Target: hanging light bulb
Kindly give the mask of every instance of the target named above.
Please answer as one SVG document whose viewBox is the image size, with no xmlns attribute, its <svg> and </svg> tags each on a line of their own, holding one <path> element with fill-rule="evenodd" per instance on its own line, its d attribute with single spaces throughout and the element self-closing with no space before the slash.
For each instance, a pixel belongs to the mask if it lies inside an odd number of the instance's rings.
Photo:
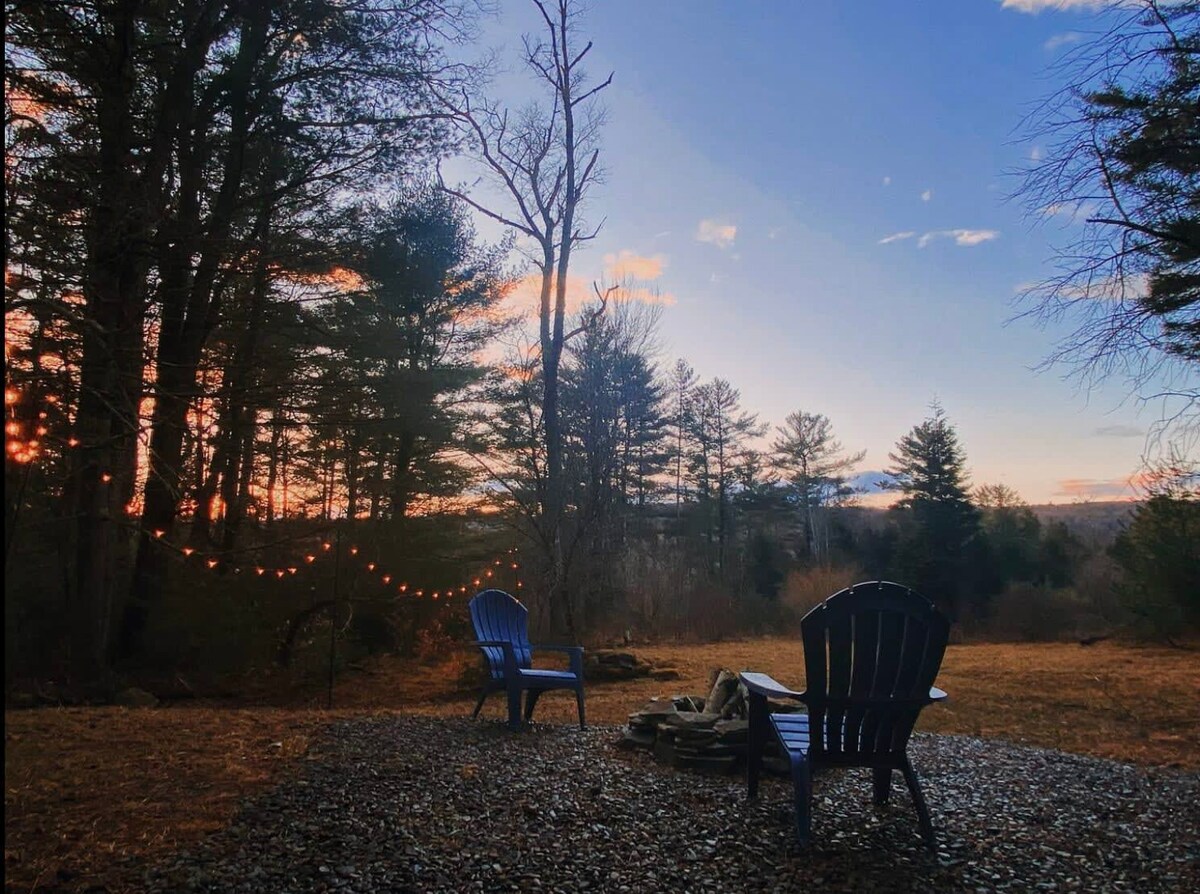
<svg viewBox="0 0 1200 894">
<path fill-rule="evenodd" d="M 315 555 L 309 554 L 305 556 L 305 561 L 310 564 L 315 561 Z"/>
<path fill-rule="evenodd" d="M 255 570 L 257 575 L 261 576 L 265 574 L 266 569 L 262 567 L 256 567 Z"/>
<path fill-rule="evenodd" d="M 188 547 L 184 547 L 181 551 L 185 557 L 189 557 L 195 552 L 194 548 Z"/>
</svg>

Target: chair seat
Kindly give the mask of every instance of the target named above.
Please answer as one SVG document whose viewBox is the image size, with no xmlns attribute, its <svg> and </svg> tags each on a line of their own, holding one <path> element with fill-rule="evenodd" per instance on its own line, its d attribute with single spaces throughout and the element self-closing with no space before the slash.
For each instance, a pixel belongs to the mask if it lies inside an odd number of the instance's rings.
<svg viewBox="0 0 1200 894">
<path fill-rule="evenodd" d="M 519 674 L 524 678 L 531 678 L 535 680 L 575 682 L 577 678 L 574 674 L 568 671 L 564 671 L 540 669 L 520 669 Z"/>
<path fill-rule="evenodd" d="M 782 746 L 790 753 L 796 752 L 806 753 L 810 750 L 809 717 L 805 714 L 791 714 L 770 714 L 770 721 Z"/>
</svg>

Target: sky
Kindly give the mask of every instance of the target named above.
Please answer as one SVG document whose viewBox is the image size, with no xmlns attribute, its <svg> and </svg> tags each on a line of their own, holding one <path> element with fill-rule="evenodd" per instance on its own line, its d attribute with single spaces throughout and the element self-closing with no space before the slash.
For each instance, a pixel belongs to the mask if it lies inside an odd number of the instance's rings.
<svg viewBox="0 0 1200 894">
<path fill-rule="evenodd" d="M 602 160 L 607 175 L 590 200 L 586 218 L 605 222 L 599 236 L 572 261 L 581 284 L 625 270 L 662 303 L 660 362 L 685 357 L 702 379 L 725 378 L 741 391 L 743 406 L 775 427 L 793 410 L 826 414 L 847 450 L 867 450 L 861 472 L 885 470 L 896 441 L 940 403 L 959 433 L 973 484 L 1005 483 L 1033 504 L 1127 497 L 1160 407 L 1133 400 L 1124 381 L 1084 390 L 1061 369 L 1035 371 L 1066 329 L 1043 330 L 1015 317 L 1020 288 L 1048 276 L 1053 246 L 1070 239 L 1070 221 L 1035 225 L 1012 194 L 1021 186 L 1018 171 L 1045 150 L 1024 136 L 1024 117 L 1060 83 L 1051 66 L 1102 24 L 1094 4 L 1077 0 L 957 0 L 822 2 L 747 0 L 595 0 L 580 32 L 595 43 L 588 69 L 594 80 L 611 72 Z M 531 3 L 504 0 L 496 17 L 485 22 L 483 39 L 514 67 L 495 81 L 496 94 L 514 105 L 538 92 L 517 65 L 521 34 L 537 27 Z M 481 234 L 496 237 L 496 227 L 481 222 Z"/>
</svg>

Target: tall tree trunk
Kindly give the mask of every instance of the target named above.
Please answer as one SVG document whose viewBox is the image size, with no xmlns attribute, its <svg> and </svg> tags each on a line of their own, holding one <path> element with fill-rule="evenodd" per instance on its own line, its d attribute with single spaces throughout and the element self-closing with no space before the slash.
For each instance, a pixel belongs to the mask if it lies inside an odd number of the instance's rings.
<svg viewBox="0 0 1200 894">
<path fill-rule="evenodd" d="M 75 519 L 75 572 L 68 610 L 72 670 L 78 680 L 94 680 L 106 663 L 117 571 L 122 563 L 123 532 L 117 524 L 132 496 L 136 472 L 137 408 L 143 382 L 142 353 L 146 279 L 147 209 L 133 154 L 135 139 L 131 101 L 136 88 L 133 55 L 137 36 L 136 3 L 126 1 L 114 9 L 105 53 L 107 65 L 100 79 L 95 100 L 99 144 L 96 205 L 90 221 L 83 288 L 88 325 L 84 325 L 79 400 L 74 423 L 78 445 L 72 454 L 68 504 Z"/>
<path fill-rule="evenodd" d="M 205 227 L 199 226 L 201 189 L 207 157 L 207 134 L 191 133 L 193 141 L 183 140 L 179 150 L 181 193 L 177 214 L 166 228 L 160 287 L 163 308 L 156 368 L 156 392 L 145 499 L 130 598 L 122 615 L 119 652 L 123 660 L 135 660 L 145 653 L 144 639 L 149 613 L 164 588 L 169 556 L 154 531 L 172 534 L 179 507 L 183 434 L 187 424 L 188 399 L 196 387 L 198 367 L 204 344 L 217 323 L 221 294 L 217 276 L 231 249 L 230 242 L 238 198 L 242 191 L 252 116 L 250 95 L 256 62 L 265 46 L 270 9 L 263 4 L 249 4 L 239 35 L 238 53 L 230 71 L 230 134 L 222 166 L 221 182 Z M 198 246 L 205 246 L 193 273 L 192 265 Z"/>
</svg>

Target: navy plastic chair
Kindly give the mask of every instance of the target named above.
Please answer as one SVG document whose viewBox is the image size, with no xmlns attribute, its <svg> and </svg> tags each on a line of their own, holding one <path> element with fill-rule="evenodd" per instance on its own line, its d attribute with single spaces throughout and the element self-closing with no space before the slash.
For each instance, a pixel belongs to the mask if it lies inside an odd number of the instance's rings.
<svg viewBox="0 0 1200 894">
<path fill-rule="evenodd" d="M 929 812 L 906 749 L 917 716 L 925 705 L 945 699 L 947 693 L 933 687 L 948 640 L 949 622 L 927 599 L 899 584 L 877 581 L 860 583 L 835 594 L 809 612 L 801 621 L 807 684 L 804 693 L 788 689 L 765 674 L 745 673 L 740 676 L 748 691 L 750 717 L 747 777 L 749 797 L 756 797 L 764 747 L 771 730 L 788 757 L 793 781 L 798 838 L 805 843 L 811 835 L 812 773 L 831 767 L 872 767 L 875 804 L 887 803 L 893 770 L 901 771 L 911 792 L 926 845 L 932 849 L 936 844 Z M 770 714 L 767 698 L 795 700 L 807 705 L 807 714 Z"/>
<path fill-rule="evenodd" d="M 518 600 L 502 590 L 488 589 L 477 594 L 469 603 L 469 610 L 477 639 L 473 644 L 481 648 L 489 676 L 471 717 L 477 717 L 488 695 L 502 689 L 507 693 L 509 726 L 514 729 L 519 728 L 521 719 L 521 692 L 527 692 L 524 719 L 531 720 L 536 702 L 544 691 L 568 688 L 576 693 L 580 728 L 585 728 L 583 664 L 583 648 L 578 646 L 531 646 L 527 632 L 528 611 Z M 531 653 L 535 650 L 560 651 L 568 654 L 570 663 L 568 671 L 533 669 Z"/>
</svg>

